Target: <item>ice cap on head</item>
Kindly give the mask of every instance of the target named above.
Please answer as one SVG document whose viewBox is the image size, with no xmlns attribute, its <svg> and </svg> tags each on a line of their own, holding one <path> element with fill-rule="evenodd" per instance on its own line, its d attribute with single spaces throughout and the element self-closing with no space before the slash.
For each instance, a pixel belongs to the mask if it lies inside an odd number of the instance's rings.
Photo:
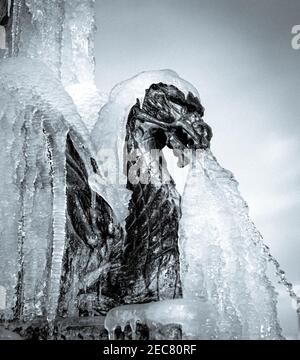
<svg viewBox="0 0 300 360">
<path fill-rule="evenodd" d="M 197 89 L 191 84 L 182 78 L 173 70 L 166 69 L 164 70 L 144 71 L 131 78 L 124 81 L 116 85 L 111 91 L 108 102 L 102 108 L 99 115 L 99 118 L 94 127 L 91 134 L 93 142 L 99 155 L 97 161 L 103 168 L 110 169 L 108 176 L 108 183 L 115 184 L 116 174 L 118 174 L 118 182 L 117 186 L 110 185 L 107 191 L 107 199 L 120 219 L 125 218 L 127 211 L 127 207 L 130 196 L 130 194 L 126 188 L 127 179 L 123 172 L 123 155 L 126 132 L 126 126 L 129 113 L 131 109 L 138 99 L 143 104 L 146 90 L 153 84 L 158 83 L 162 83 L 175 86 L 187 97 L 189 93 L 200 99 Z"/>
<path fill-rule="evenodd" d="M 195 97 L 200 98 L 198 91 L 194 86 L 182 78 L 173 70 L 165 69 L 167 70 L 145 71 L 135 76 L 116 85 L 111 92 L 107 104 L 101 109 L 99 118 L 92 132 L 92 137 L 97 150 L 104 149 L 118 149 L 118 157 L 122 162 L 123 153 L 123 149 L 126 133 L 126 127 L 128 115 L 130 110 L 137 100 L 142 104 L 145 96 L 145 91 L 153 84 L 158 83 L 162 83 L 175 86 L 187 96 L 190 92 Z"/>
</svg>

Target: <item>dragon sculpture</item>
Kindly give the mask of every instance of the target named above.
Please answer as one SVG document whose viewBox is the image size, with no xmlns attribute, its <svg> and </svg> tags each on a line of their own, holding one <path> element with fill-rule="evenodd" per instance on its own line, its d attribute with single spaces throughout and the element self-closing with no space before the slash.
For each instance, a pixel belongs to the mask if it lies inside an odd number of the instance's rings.
<svg viewBox="0 0 300 360">
<path fill-rule="evenodd" d="M 107 198 L 93 178 L 101 179 L 102 161 L 94 151 L 95 144 L 104 140 L 105 135 L 91 141 L 89 133 L 82 135 L 87 131 L 73 102 L 59 78 L 61 74 L 64 23 L 66 1 L 58 1 L 55 8 L 63 20 L 58 22 L 60 36 L 47 30 L 43 36 L 52 36 L 51 41 L 58 44 L 54 58 L 53 65 L 59 76 L 55 79 L 41 66 L 41 74 L 45 74 L 56 85 L 50 96 L 47 89 L 37 96 L 33 90 L 39 91 L 35 76 L 29 81 L 23 81 L 32 73 L 24 71 L 20 89 L 14 87 L 15 81 L 7 81 L 11 74 L 4 71 L 1 86 L 10 97 L 12 105 L 17 104 L 23 112 L 23 104 L 27 105 L 24 117 L 14 116 L 21 128 L 16 137 L 23 146 L 15 149 L 14 158 L 21 158 L 25 171 L 24 179 L 19 176 L 19 163 L 12 171 L 14 183 L 3 182 L 13 187 L 16 182 L 22 201 L 15 201 L 18 223 L 18 234 L 14 235 L 16 226 L 12 225 L 10 240 L 2 243 L 6 253 L 17 255 L 14 259 L 17 266 L 6 256 L 4 264 L 10 264 L 15 276 L 2 276 L 10 289 L 5 312 L 0 313 L 0 324 L 8 321 L 12 323 L 11 329 L 26 338 L 108 338 L 103 325 L 104 317 L 111 309 L 122 305 L 147 303 L 182 297 L 178 240 L 181 215 L 181 197 L 167 169 L 167 165 L 162 150 L 168 146 L 178 159 L 177 166 L 184 167 L 191 161 L 194 151 L 209 148 L 213 130 L 203 121 L 204 108 L 193 90 L 171 72 L 171 76 L 148 77 L 146 86 L 143 77 L 126 88 L 121 84 L 122 91 L 128 89 L 132 92 L 118 94 L 118 85 L 111 94 L 110 101 L 117 109 L 114 121 L 108 111 L 108 118 L 114 122 L 111 133 L 118 137 L 118 142 L 113 144 L 113 151 L 118 150 L 118 161 L 120 156 L 119 140 L 125 143 L 123 155 L 127 194 L 130 194 L 125 221 L 120 221 L 115 197 Z M 0 58 L 9 57 L 29 63 L 31 69 L 35 63 L 30 56 L 23 59 L 17 56 L 26 54 L 27 38 L 35 45 L 39 54 L 43 53 L 34 40 L 39 28 L 25 0 L 15 1 L 0 0 L 0 26 L 5 38 L 5 48 L 0 50 Z M 40 209 L 29 199 L 38 192 L 48 212 L 39 211 L 38 216 L 43 215 L 42 222 L 27 209 Z M 3 135 L 11 125 L 11 134 L 18 129 L 12 124 L 8 124 L 4 111 Z M 32 159 L 26 152 L 30 131 L 32 132 Z M 146 89 L 142 100 L 132 98 L 131 94 Z M 37 222 L 43 223 L 43 230 L 49 224 L 46 232 L 41 230 L 37 235 L 34 228 Z M 36 170 L 34 183 L 30 180 L 34 170 L 26 177 L 31 163 Z M 58 110 L 53 105 L 61 94 L 64 98 Z M 283 282 L 288 287 L 292 298 L 296 297 L 285 277 L 281 276 Z M 37 320 L 35 335 L 25 333 Z M 281 274 L 278 262 L 264 249 Z M 126 126 L 125 136 L 117 132 L 124 129 L 124 113 Z M 89 35 L 81 46 L 91 43 Z M 30 231 L 24 231 L 26 219 Z M 144 328 L 141 338 L 148 338 Z M 55 178 L 60 179 L 58 188 L 54 182 Z M 23 46 L 19 52 L 18 42 Z M 58 171 L 54 171 L 54 162 Z"/>
<path fill-rule="evenodd" d="M 189 155 L 185 154 L 186 149 L 208 148 L 212 134 L 210 127 L 202 121 L 204 110 L 198 98 L 191 93 L 185 93 L 173 85 L 161 83 L 153 83 L 145 92 L 144 101 L 130 104 L 131 109 L 127 119 L 124 157 L 126 162 L 127 188 L 132 195 L 128 205 L 128 215 L 124 224 L 119 221 L 108 201 L 90 186 L 90 174 L 100 175 L 101 165 L 90 155 L 82 157 L 85 147 L 88 153 L 89 144 L 79 145 L 71 125 L 65 125 L 70 130 L 64 135 L 66 144 L 65 160 L 66 215 L 61 215 L 65 228 L 65 241 L 62 252 L 62 269 L 56 280 L 60 289 L 56 314 L 58 319 L 69 319 L 74 317 L 101 318 L 113 307 L 124 304 L 141 303 L 182 297 L 178 243 L 178 227 L 181 215 L 180 196 L 173 181 L 168 172 L 165 160 L 161 150 L 167 146 L 173 150 L 178 159 L 178 165 L 183 168 L 189 161 Z M 18 275 L 16 294 L 16 303 L 13 307 L 13 321 L 27 321 L 26 314 L 31 318 L 35 316 L 34 307 L 29 311 L 26 301 L 24 275 L 21 270 Z M 13 2 L 0 0 L 0 25 L 5 27 L 8 56 L 13 52 L 11 40 L 12 34 Z M 53 190 L 52 155 L 48 148 L 46 155 L 49 167 L 49 187 Z M 53 249 L 50 241 L 46 252 L 47 262 L 43 271 L 49 274 Z M 48 308 L 43 301 L 39 307 L 38 315 L 47 324 Z M 46 285 L 44 297 L 50 297 Z M 46 273 L 47 284 L 51 275 Z M 22 10 L 27 11 L 22 0 Z"/>
<path fill-rule="evenodd" d="M 176 86 L 159 83 L 151 86 L 146 92 L 143 105 L 138 100 L 129 113 L 126 131 L 126 142 L 128 158 L 127 165 L 127 188 L 133 192 L 129 205 L 129 215 L 126 220 L 126 235 L 122 265 L 125 282 L 123 298 L 126 303 L 157 301 L 181 297 L 181 289 L 179 271 L 178 229 L 181 214 L 180 203 L 180 197 L 173 180 L 168 173 L 165 160 L 161 151 L 166 146 L 172 149 L 174 153 L 178 158 L 178 166 L 184 167 L 190 160 L 186 150 L 191 149 L 208 148 L 212 134 L 210 127 L 201 119 L 205 111 L 198 98 L 189 93 L 187 97 Z"/>
<path fill-rule="evenodd" d="M 187 96 L 179 89 L 173 85 L 159 83 L 151 85 L 146 91 L 143 105 L 138 101 L 132 106 L 127 120 L 126 133 L 126 152 L 128 156 L 126 167 L 128 181 L 127 188 L 132 194 L 128 207 L 129 214 L 126 220 L 125 229 L 119 224 L 109 204 L 98 194 L 90 188 L 86 166 L 80 157 L 70 133 L 66 139 L 66 169 L 67 205 L 66 240 L 58 315 L 63 316 L 104 314 L 111 308 L 119 304 L 138 303 L 181 297 L 181 286 L 179 272 L 178 227 L 181 215 L 180 204 L 181 199 L 176 187 L 167 170 L 166 163 L 161 151 L 166 146 L 172 149 L 178 158 L 178 165 L 183 168 L 189 161 L 189 156 L 184 153 L 186 149 L 208 148 L 212 134 L 210 127 L 202 120 L 204 109 L 199 100 L 190 92 Z M 7 0 L 1 0 L 0 24 L 6 27 L 10 26 L 12 8 Z M 95 173 L 99 172 L 96 161 L 91 157 L 91 165 Z"/>
<path fill-rule="evenodd" d="M 62 317 L 79 316 L 92 317 L 106 314 L 112 307 L 123 304 L 141 303 L 181 297 L 180 268 L 178 242 L 178 228 L 181 215 L 180 196 L 173 180 L 168 173 L 165 160 L 161 151 L 166 146 L 172 149 L 178 160 L 178 166 L 182 167 L 189 163 L 190 159 L 186 150 L 205 149 L 209 147 L 212 134 L 210 127 L 202 120 L 204 109 L 199 100 L 190 93 L 186 96 L 176 86 L 160 83 L 151 85 L 146 91 L 143 105 L 138 101 L 132 107 L 128 116 L 125 139 L 127 155 L 126 163 L 127 177 L 127 188 L 132 194 L 128 207 L 129 213 L 126 219 L 125 229 L 119 224 L 110 206 L 101 196 L 90 189 L 86 169 L 69 135 L 67 139 L 67 201 L 68 211 L 66 249 L 63 263 L 64 269 L 61 281 L 61 295 L 59 303 L 58 315 Z M 98 171 L 96 161 L 91 158 L 94 170 Z"/>
</svg>

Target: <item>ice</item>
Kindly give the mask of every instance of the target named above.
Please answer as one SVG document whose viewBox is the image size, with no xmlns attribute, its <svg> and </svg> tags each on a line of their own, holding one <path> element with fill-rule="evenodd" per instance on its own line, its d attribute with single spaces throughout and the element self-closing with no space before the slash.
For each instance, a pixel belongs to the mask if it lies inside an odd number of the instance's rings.
<svg viewBox="0 0 300 360">
<path fill-rule="evenodd" d="M 249 218 L 247 205 L 238 192 L 238 184 L 231 173 L 220 166 L 210 150 L 197 152 L 190 169 L 182 201 L 182 217 L 180 225 L 181 278 L 183 289 L 183 299 L 169 300 L 154 303 L 126 305 L 112 309 L 106 316 L 105 326 L 112 340 L 117 327 L 121 327 L 122 332 L 128 323 L 134 333 L 138 322 L 145 324 L 149 327 L 150 334 L 160 327 L 167 324 L 177 324 L 182 326 L 183 338 L 190 339 L 283 339 L 277 317 L 277 295 L 266 274 L 267 260 L 265 248 L 260 235 Z"/>
<path fill-rule="evenodd" d="M 88 131 L 82 121 L 71 98 L 64 89 L 61 83 L 45 65 L 36 60 L 18 57 L 1 61 L 0 69 L 0 88 L 1 150 L 0 167 L 2 171 L 0 190 L 1 212 L 0 235 L 0 285 L 7 289 L 5 319 L 17 317 L 28 319 L 46 313 L 50 320 L 55 317 L 59 295 L 61 271 L 65 240 L 66 210 L 65 153 L 66 136 L 69 131 L 83 159 L 90 164 L 90 158 L 93 153 Z M 92 173 L 91 165 L 86 168 Z"/>
<path fill-rule="evenodd" d="M 2 326 L 0 324 L 0 341 L 3 340 L 24 340 L 19 335 L 14 332 L 7 330 Z"/>
<path fill-rule="evenodd" d="M 99 119 L 92 131 L 92 139 L 96 146 L 98 163 L 101 165 L 102 172 L 111 188 L 107 190 L 107 199 L 120 221 L 124 220 L 127 214 L 128 202 L 130 198 L 130 193 L 126 188 L 127 179 L 124 173 L 123 165 L 124 157 L 124 147 L 126 132 L 126 125 L 129 112 L 131 108 L 136 102 L 138 98 L 142 104 L 145 93 L 145 90 L 149 88 L 152 84 L 160 82 L 176 86 L 187 95 L 190 90 L 195 96 L 199 96 L 198 92 L 191 84 L 184 80 L 175 72 L 171 70 L 159 70 L 157 71 L 145 71 L 135 76 L 116 85 L 111 92 L 107 103 L 101 108 Z"/>
<path fill-rule="evenodd" d="M 94 33 L 96 29 L 95 22 L 94 6 L 95 0 L 65 0 L 63 1 L 56 1 L 57 3 L 61 2 L 64 7 L 64 16 L 62 33 L 61 66 L 62 79 L 64 86 L 81 83 L 94 83 L 94 77 L 95 64 L 94 53 Z"/>
<path fill-rule="evenodd" d="M 249 218 L 247 205 L 238 192 L 238 185 L 231 173 L 220 166 L 210 151 L 202 152 L 190 170 L 182 203 L 182 219 L 180 223 L 181 246 L 181 272 L 183 287 L 183 298 L 179 303 L 185 306 L 186 314 L 189 314 L 189 306 L 198 302 L 200 308 L 210 305 L 214 310 L 209 320 L 216 325 L 213 331 L 215 337 L 221 339 L 282 339 L 277 316 L 277 294 L 266 274 L 267 263 L 271 257 L 262 241 L 261 236 Z M 125 217 L 130 195 L 126 189 L 127 180 L 123 172 L 125 129 L 129 111 L 138 98 L 142 104 L 145 91 L 151 84 L 161 82 L 174 85 L 184 92 L 191 91 L 195 96 L 199 96 L 194 87 L 169 70 L 150 72 L 144 72 L 116 86 L 111 92 L 108 103 L 101 110 L 99 120 L 92 133 L 93 140 L 98 146 L 98 160 L 108 179 L 114 192 L 108 195 L 109 202 L 119 214 L 121 221 Z M 196 328 L 190 323 L 183 324 L 176 317 L 177 302 L 170 301 L 157 304 L 137 305 L 128 305 L 112 310 L 107 316 L 107 327 L 111 334 L 117 325 L 124 327 L 128 322 L 135 324 L 137 313 L 141 321 L 151 325 L 155 315 L 147 312 L 154 308 L 165 323 L 162 312 L 166 303 L 174 317 L 170 316 L 166 321 L 173 323 L 179 322 L 192 338 L 203 338 L 203 329 Z M 97 141 L 102 137 L 102 142 Z"/>
<path fill-rule="evenodd" d="M 0 61 L 0 169 L 2 173 L 0 181 L 0 318 L 7 320 L 18 319 L 26 321 L 45 315 L 50 321 L 55 319 L 60 296 L 63 260 L 66 237 L 66 140 L 68 133 L 88 174 L 88 186 L 107 201 L 122 224 L 127 214 L 128 202 L 131 194 L 126 188 L 127 179 L 123 173 L 124 145 L 128 113 L 138 98 L 142 104 L 146 88 L 155 83 L 173 84 L 186 94 L 190 92 L 199 97 L 197 90 L 171 70 L 144 72 L 118 85 L 113 89 L 105 106 L 106 97 L 95 87 L 94 33 L 95 29 L 94 0 L 14 0 L 12 4 L 12 19 L 5 31 L 1 26 L 1 53 L 12 58 Z M 184 299 L 166 300 L 154 303 L 127 305 L 112 309 L 106 317 L 105 324 L 112 338 L 117 325 L 123 329 L 129 322 L 134 334 L 137 322 L 145 323 L 154 333 L 161 325 L 176 324 L 182 327 L 184 338 L 197 339 L 281 339 L 281 333 L 276 311 L 276 293 L 266 274 L 267 261 L 273 262 L 280 278 L 292 297 L 297 298 L 278 262 L 272 257 L 248 215 L 247 205 L 241 197 L 232 174 L 220 166 L 210 151 L 202 151 L 191 167 L 182 202 L 182 219 L 180 224 L 181 272 Z M 84 278 L 85 285 L 93 285 L 105 267 L 100 266 Z M 101 173 L 94 171 L 91 158 L 97 159 Z M 70 296 L 71 307 L 76 308 L 75 297 Z M 92 129 L 92 142 L 89 136 Z"/>
<path fill-rule="evenodd" d="M 5 310 L 6 306 L 6 289 L 2 286 L 0 286 L 0 310 Z"/>
<path fill-rule="evenodd" d="M 1 201 L 0 284 L 7 290 L 5 318 L 17 318 L 28 319 L 45 313 L 51 320 L 55 317 L 59 294 L 62 260 L 64 250 L 66 218 L 65 150 L 66 136 L 69 131 L 91 178 L 92 188 L 101 193 L 97 176 L 91 169 L 90 158 L 95 156 L 87 127 L 91 128 L 97 119 L 99 110 L 103 102 L 94 83 L 94 66 L 93 35 L 95 30 L 94 7 L 94 0 L 77 1 L 63 0 L 54 1 L 40 0 L 15 0 L 12 4 L 12 19 L 7 40 L 8 55 L 13 58 L 2 61 L 0 68 L 1 163 L 0 168 L 7 172 L 1 179 Z"/>
<path fill-rule="evenodd" d="M 107 101 L 108 96 L 104 93 L 100 92 L 95 86 L 94 82 L 88 82 L 86 83 L 82 83 L 70 85 L 66 87 L 67 92 L 69 93 L 73 100 L 82 119 L 86 125 L 86 126 L 90 133 L 97 122 L 99 117 L 99 111 Z"/>
<path fill-rule="evenodd" d="M 12 40 L 10 52 L 12 56 L 21 56 L 39 60 L 49 67 L 62 82 L 65 88 L 72 97 L 82 118 L 89 130 L 91 130 L 98 118 L 98 113 L 105 100 L 104 96 L 100 94 L 95 85 L 94 74 L 95 69 L 94 48 L 95 19 L 94 8 L 94 0 L 59 0 L 55 1 L 41 0 L 15 0 L 13 7 Z"/>
<path fill-rule="evenodd" d="M 210 151 L 200 151 L 195 158 L 188 177 L 182 201 L 182 219 L 180 223 L 180 245 L 182 273 L 183 299 L 194 299 L 205 297 L 209 303 L 215 306 L 218 314 L 217 319 L 219 337 L 223 339 L 281 339 L 281 331 L 277 318 L 276 304 L 277 295 L 266 274 L 267 260 L 264 254 L 264 247 L 258 232 L 249 218 L 247 205 L 240 195 L 238 189 L 238 184 L 231 173 L 220 166 Z"/>
<path fill-rule="evenodd" d="M 5 28 L 2 26 L 0 26 L 0 50 L 5 50 L 6 48 L 6 35 Z"/>
<path fill-rule="evenodd" d="M 64 0 L 64 13 L 65 15 L 62 33 L 61 59 L 61 73 L 62 81 L 66 89 L 72 97 L 83 120 L 87 126 L 89 131 L 91 131 L 98 119 L 99 112 L 101 108 L 107 100 L 107 96 L 99 91 L 96 87 L 95 81 L 94 34 L 96 30 L 94 8 L 95 0 Z"/>
<path fill-rule="evenodd" d="M 106 316 L 104 325 L 109 334 L 109 337 L 112 341 L 115 337 L 115 329 L 120 326 L 123 332 L 126 325 L 130 325 L 134 339 L 136 328 L 136 324 L 141 323 L 148 326 L 150 333 L 150 340 L 156 330 L 162 326 L 172 324 L 181 325 L 183 334 L 183 339 L 192 339 L 207 340 L 216 338 L 215 328 L 216 329 L 214 310 L 206 301 L 198 301 L 178 299 L 166 300 L 144 304 L 125 305 L 112 309 Z"/>
<path fill-rule="evenodd" d="M 12 6 L 11 19 L 6 29 L 7 33 L 5 57 L 12 57 L 1 61 L 0 69 L 0 85 L 1 153 L 0 168 L 5 170 L 5 176 L 1 176 L 1 214 L 2 220 L 0 226 L 0 285 L 6 289 L 5 311 L 0 314 L 6 319 L 19 319 L 28 320 L 40 315 L 46 315 L 51 321 L 56 315 L 60 287 L 62 260 L 65 242 L 66 210 L 65 148 L 67 132 L 71 137 L 89 174 L 90 188 L 105 197 L 105 182 L 99 180 L 99 174 L 93 171 L 91 157 L 95 158 L 94 147 L 90 140 L 89 131 L 97 120 L 99 110 L 105 100 L 94 84 L 94 41 L 95 21 L 93 0 L 76 1 L 66 0 L 51 1 L 45 0 L 15 0 L 7 5 Z"/>
<path fill-rule="evenodd" d="M 64 20 L 63 11 L 63 1 L 29 0 L 14 0 L 13 5 L 12 41 L 11 48 L 11 52 L 13 56 L 24 56 L 40 60 L 50 68 L 55 73 L 59 76 L 61 60 L 61 39 Z"/>
<path fill-rule="evenodd" d="M 94 82 L 94 34 L 95 29 L 94 0 L 88 0 L 83 1 L 75 0 L 59 0 L 55 1 L 41 0 L 14 0 L 13 9 L 13 27 L 12 32 L 13 36 L 12 51 L 12 55 L 24 56 L 40 60 L 62 79 L 64 86 L 77 83 Z"/>
</svg>

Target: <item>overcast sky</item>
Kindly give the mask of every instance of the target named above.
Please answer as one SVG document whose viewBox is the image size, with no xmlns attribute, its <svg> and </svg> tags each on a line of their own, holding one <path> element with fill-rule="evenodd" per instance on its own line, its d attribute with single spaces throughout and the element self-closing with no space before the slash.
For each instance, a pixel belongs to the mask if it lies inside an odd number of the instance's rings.
<svg viewBox="0 0 300 360">
<path fill-rule="evenodd" d="M 232 171 L 240 183 L 240 189 L 251 210 L 251 215 L 271 249 L 293 282 L 300 285 L 300 117 L 300 50 L 293 50 L 291 44 L 291 29 L 296 24 L 300 24 L 300 0 L 96 0 L 98 31 L 96 41 L 96 79 L 99 90 L 108 91 L 117 83 L 145 70 L 170 68 L 197 87 L 206 110 L 205 121 L 211 125 L 214 132 L 212 149 L 221 164 Z M 296 317 L 286 295 L 280 295 L 280 318 L 286 334 L 296 336 Z"/>
</svg>

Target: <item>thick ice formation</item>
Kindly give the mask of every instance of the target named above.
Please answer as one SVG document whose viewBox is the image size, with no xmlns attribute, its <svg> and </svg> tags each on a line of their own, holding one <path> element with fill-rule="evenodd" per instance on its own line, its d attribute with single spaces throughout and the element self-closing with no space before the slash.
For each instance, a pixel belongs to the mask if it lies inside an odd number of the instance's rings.
<svg viewBox="0 0 300 360">
<path fill-rule="evenodd" d="M 268 258 L 260 235 L 249 218 L 247 205 L 238 192 L 238 184 L 231 173 L 220 166 L 210 151 L 198 151 L 191 167 L 182 201 L 182 217 L 180 225 L 181 278 L 183 289 L 183 299 L 169 300 L 140 305 L 136 304 L 123 306 L 111 310 L 106 317 L 105 325 L 112 339 L 115 329 L 120 325 L 122 332 L 128 323 L 135 334 L 137 321 L 147 325 L 152 333 L 164 324 L 178 324 L 182 326 L 183 337 L 189 339 L 281 339 L 281 329 L 278 322 L 276 309 L 277 295 L 266 274 L 266 270 Z"/>
<path fill-rule="evenodd" d="M 52 70 L 61 81 L 74 100 L 79 112 L 90 131 L 97 120 L 99 111 L 104 102 L 103 97 L 95 87 L 94 78 L 95 61 L 94 56 L 94 39 L 95 25 L 94 0 L 60 0 L 56 1 L 38 0 L 13 0 L 11 34 L 11 39 L 8 45 L 11 56 L 22 56 L 40 60 Z"/>
<path fill-rule="evenodd" d="M 95 30 L 93 0 L 78 1 L 62 0 L 57 1 L 37 0 L 15 0 L 10 2 L 11 8 L 9 21 L 6 25 L 7 36 L 5 57 L 12 57 L 1 62 L 0 73 L 1 164 L 1 168 L 6 170 L 6 176 L 1 178 L 2 192 L 1 198 L 0 285 L 6 289 L 6 300 L 5 313 L 1 312 L 5 319 L 20 319 L 29 320 L 37 316 L 45 315 L 51 320 L 56 316 L 59 297 L 66 237 L 66 224 L 69 220 L 66 201 L 66 141 L 68 133 L 83 164 L 90 182 L 84 185 L 93 193 L 105 192 L 104 181 L 99 185 L 99 175 L 90 159 L 95 157 L 88 131 L 83 121 L 91 128 L 98 118 L 98 112 L 103 102 L 94 83 L 93 34 Z"/>
<path fill-rule="evenodd" d="M 197 160 L 189 175 L 182 204 L 183 217 L 180 223 L 181 243 L 181 261 L 183 288 L 183 302 L 188 317 L 190 303 L 208 304 L 215 309 L 210 320 L 215 323 L 214 333 L 217 338 L 256 339 L 261 338 L 270 339 L 281 338 L 281 330 L 277 320 L 276 307 L 276 293 L 266 275 L 266 265 L 269 258 L 260 236 L 248 216 L 248 208 L 238 191 L 233 175 L 219 166 L 210 151 L 200 153 L 202 158 Z M 126 213 L 129 195 L 125 188 L 127 180 L 122 172 L 124 149 L 125 130 L 129 111 L 137 98 L 143 103 L 145 89 L 154 83 L 160 82 L 175 85 L 186 94 L 189 90 L 198 97 L 197 91 L 191 85 L 179 78 L 175 72 L 167 71 L 145 72 L 116 86 L 111 93 L 108 104 L 102 108 L 99 121 L 94 128 L 93 135 L 94 142 L 98 144 L 98 161 L 107 172 L 107 178 L 111 182 L 114 193 L 108 195 L 108 200 L 119 213 L 121 220 Z M 148 304 L 121 308 L 108 314 L 108 328 L 112 329 L 120 323 L 117 315 L 121 317 L 121 325 L 127 322 L 135 323 L 135 313 L 143 314 L 143 320 L 151 324 L 153 313 L 143 313 L 154 306 L 160 313 L 159 304 Z M 204 336 L 202 332 L 191 325 L 190 336 L 201 338 Z M 168 306 L 176 308 L 175 302 L 169 301 Z M 101 134 L 103 140 L 100 144 L 97 140 Z M 119 209 L 121 203 L 124 209 Z M 117 180 L 117 187 L 113 186 Z M 112 134 L 118 134 L 117 138 Z"/>
<path fill-rule="evenodd" d="M 94 75 L 95 69 L 94 46 L 94 35 L 96 27 L 95 23 L 94 0 L 64 0 L 64 20 L 62 32 L 61 59 L 61 76 L 64 86 L 72 97 L 83 120 L 87 126 L 90 132 L 98 119 L 99 111 L 108 98 L 96 88 Z"/>
<path fill-rule="evenodd" d="M 98 90 L 93 82 L 86 82 L 67 86 L 66 89 L 76 105 L 77 109 L 90 133 L 97 122 L 99 117 L 99 111 L 107 101 L 107 95 L 103 93 Z"/>
<path fill-rule="evenodd" d="M 97 148 L 97 160 L 110 187 L 107 191 L 106 198 L 121 221 L 125 219 L 127 211 L 130 194 L 126 188 L 127 178 L 124 173 L 123 165 L 124 157 L 124 145 L 126 133 L 126 127 L 129 111 L 136 102 L 138 98 L 142 104 L 145 94 L 145 90 L 149 88 L 152 84 L 160 82 L 176 86 L 187 95 L 190 92 L 199 97 L 197 90 L 191 84 L 179 77 L 177 73 L 171 70 L 160 70 L 158 71 L 146 71 L 116 85 L 111 92 L 109 98 L 108 103 L 101 108 L 99 119 L 92 132 L 92 139 Z"/>
<path fill-rule="evenodd" d="M 217 310 L 218 333 L 220 338 L 255 339 L 276 339 L 281 338 L 281 330 L 277 320 L 276 303 L 276 293 L 266 274 L 267 260 L 261 238 L 254 225 L 249 218 L 247 205 L 240 195 L 238 189 L 238 184 L 231 173 L 220 166 L 210 151 L 201 151 L 197 155 L 191 168 L 182 200 L 182 219 L 180 223 L 180 241 L 183 291 L 183 299 L 194 299 L 205 297 Z"/>
<path fill-rule="evenodd" d="M 59 76 L 61 60 L 61 41 L 60 41 L 64 19 L 63 14 L 63 1 L 28 0 L 13 0 L 13 7 L 12 37 L 10 45 L 11 56 L 25 56 L 41 60 L 55 73 Z"/>
<path fill-rule="evenodd" d="M 0 92 L 1 150 L 0 167 L 6 171 L 1 178 L 0 209 L 1 213 L 0 270 L 0 283 L 6 290 L 6 318 L 20 317 L 26 319 L 46 313 L 50 319 L 55 316 L 59 294 L 62 262 L 65 241 L 66 209 L 65 153 L 66 135 L 70 133 L 86 163 L 90 165 L 91 147 L 88 133 L 70 97 L 65 91 L 59 80 L 40 62 L 23 58 L 2 60 L 0 68 Z"/>
<path fill-rule="evenodd" d="M 124 305 L 113 309 L 107 314 L 104 325 L 108 332 L 111 340 L 115 339 L 115 331 L 117 327 L 121 327 L 121 331 L 124 332 L 125 326 L 130 324 L 133 340 L 135 336 L 137 322 L 148 326 L 150 333 L 150 339 L 161 326 L 173 324 L 182 326 L 183 339 L 192 339 L 207 340 L 216 338 L 216 330 L 215 318 L 212 307 L 205 301 L 196 300 L 174 299 L 144 304 Z"/>
<path fill-rule="evenodd" d="M 3 50 L 7 49 L 6 48 L 6 35 L 5 30 L 3 26 L 0 26 L 0 51 Z"/>
<path fill-rule="evenodd" d="M 88 0 L 83 1 L 75 0 L 59 0 L 55 1 L 41 0 L 13 0 L 13 7 L 12 40 L 11 49 L 12 55 L 24 56 L 41 60 L 45 64 L 63 80 L 64 87 L 76 83 L 94 82 L 94 69 L 93 36 L 95 28 L 94 9 L 94 0 Z"/>
<path fill-rule="evenodd" d="M 0 168 L 6 171 L 0 180 L 1 221 L 0 226 L 0 280 L 1 300 L 0 313 L 4 318 L 29 320 L 42 314 L 53 320 L 57 313 L 63 270 L 67 274 L 68 266 L 63 269 L 63 257 L 65 249 L 67 209 L 66 202 L 66 139 L 69 134 L 87 173 L 85 184 L 95 204 L 96 194 L 101 194 L 113 208 L 121 221 L 125 218 L 130 194 L 126 189 L 127 180 L 123 172 L 124 143 L 128 113 L 138 97 L 142 104 L 145 91 L 151 84 L 161 82 L 174 85 L 186 94 L 190 91 L 198 97 L 197 90 L 170 70 L 145 72 L 116 86 L 111 93 L 108 103 L 102 110 L 98 121 L 98 111 L 103 102 L 94 83 L 93 33 L 94 29 L 94 0 L 60 0 L 56 1 L 38 0 L 10 0 L 12 20 L 7 23 L 6 55 L 18 58 L 2 61 L 0 68 L 0 145 L 1 149 Z M 211 153 L 203 151 L 191 169 L 182 203 L 181 240 L 183 299 L 169 300 L 141 305 L 127 305 L 111 310 L 106 319 L 106 326 L 112 336 L 117 324 L 123 328 L 129 322 L 134 332 L 136 321 L 141 321 L 151 328 L 166 324 L 180 324 L 186 338 L 201 338 L 276 339 L 281 337 L 276 311 L 276 294 L 266 275 L 266 258 L 273 261 L 283 282 L 293 292 L 282 271 L 263 245 L 259 234 L 249 219 L 247 206 L 237 190 L 237 184 L 231 173 L 220 167 Z M 93 286 L 103 268 L 99 266 L 98 251 L 93 252 L 98 262 L 89 261 L 90 268 L 84 279 Z M 97 146 L 97 160 L 106 179 L 101 179 L 90 156 L 95 157 L 87 129 L 82 118 L 90 131 L 94 124 L 93 139 Z M 75 294 L 66 298 L 75 307 L 76 288 L 70 280 L 68 285 Z M 77 263 L 81 271 L 86 259 L 79 252 Z M 91 245 L 95 249 L 94 238 L 88 238 L 88 246 L 83 253 L 87 254 Z M 95 225 L 96 212 L 92 212 L 91 223 Z M 107 231 L 107 236 L 113 236 L 113 231 Z M 77 205 L 76 209 L 79 213 L 83 208 Z M 110 213 L 109 205 L 105 204 L 105 209 Z M 87 234 L 90 223 L 86 220 Z M 81 169 L 77 167 L 79 181 Z"/>
</svg>

